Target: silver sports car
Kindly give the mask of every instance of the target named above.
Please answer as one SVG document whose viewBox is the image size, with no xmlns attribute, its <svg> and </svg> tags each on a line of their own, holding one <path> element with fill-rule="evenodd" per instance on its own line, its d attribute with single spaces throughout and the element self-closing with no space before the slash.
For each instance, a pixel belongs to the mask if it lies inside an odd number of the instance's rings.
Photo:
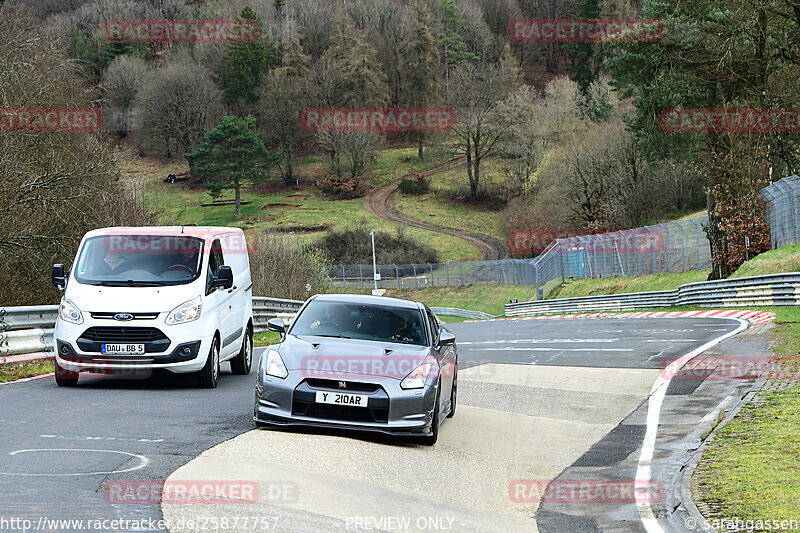
<svg viewBox="0 0 800 533">
<path fill-rule="evenodd" d="M 282 426 L 305 425 L 342 428 L 417 437 L 426 444 L 435 444 L 442 420 L 455 414 L 457 390 L 457 351 L 455 339 L 425 304 L 390 298 L 356 295 L 317 295 L 306 302 L 286 332 L 280 318 L 269 321 L 269 329 L 282 334 L 281 342 L 271 346 L 261 355 L 255 394 L 254 419 L 258 426 Z"/>
</svg>

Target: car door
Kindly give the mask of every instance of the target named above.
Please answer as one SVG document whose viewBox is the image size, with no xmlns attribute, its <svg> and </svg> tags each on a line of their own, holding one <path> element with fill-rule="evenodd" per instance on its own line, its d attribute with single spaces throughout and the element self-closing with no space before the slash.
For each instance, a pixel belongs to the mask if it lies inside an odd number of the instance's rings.
<svg viewBox="0 0 800 533">
<path fill-rule="evenodd" d="M 225 265 L 225 259 L 221 243 L 219 238 L 215 238 L 212 243 L 209 255 L 206 290 L 206 295 L 203 312 L 208 312 L 217 317 L 217 327 L 220 332 L 220 359 L 227 359 L 234 349 L 238 350 L 238 346 L 234 346 L 235 337 L 233 338 L 236 328 L 233 317 L 233 294 L 228 289 L 212 288 L 211 283 L 218 274 L 221 266 Z"/>
<path fill-rule="evenodd" d="M 429 308 L 425 307 L 427 321 L 429 325 L 432 342 L 432 349 L 436 355 L 440 365 L 441 387 L 442 406 L 449 400 L 451 393 L 454 373 L 455 369 L 453 347 L 448 345 L 439 349 L 437 346 L 439 340 L 440 330 L 440 326 L 438 320 Z"/>
</svg>

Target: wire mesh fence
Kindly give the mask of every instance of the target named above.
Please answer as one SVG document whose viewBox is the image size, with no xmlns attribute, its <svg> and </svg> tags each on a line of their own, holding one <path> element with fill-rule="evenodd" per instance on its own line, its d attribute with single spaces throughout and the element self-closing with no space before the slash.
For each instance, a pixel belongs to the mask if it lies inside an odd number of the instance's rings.
<svg viewBox="0 0 800 533">
<path fill-rule="evenodd" d="M 760 196 L 766 201 L 766 217 L 770 228 L 771 240 L 771 245 L 773 249 L 789 244 L 800 243 L 800 177 L 794 175 L 774 183 L 760 191 Z"/>
<path fill-rule="evenodd" d="M 531 260 L 527 259 L 493 261 L 387 265 L 377 265 L 378 276 L 377 283 L 378 288 L 416 288 L 450 286 L 503 284 L 504 285 L 532 285 L 536 282 Z M 360 287 L 367 288 L 374 287 L 376 282 L 373 277 L 373 265 L 334 265 L 329 270 L 329 277 L 336 286 L 345 287 Z"/>
</svg>

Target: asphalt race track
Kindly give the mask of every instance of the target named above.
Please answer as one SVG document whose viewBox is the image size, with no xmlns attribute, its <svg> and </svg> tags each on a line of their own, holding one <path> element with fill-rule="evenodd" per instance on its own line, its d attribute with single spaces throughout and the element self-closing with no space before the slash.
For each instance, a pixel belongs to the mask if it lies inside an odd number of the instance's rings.
<svg viewBox="0 0 800 533">
<path fill-rule="evenodd" d="M 630 502 L 538 501 L 516 491 L 560 480 L 634 479 L 646 429 L 647 401 L 664 359 L 676 358 L 739 328 L 739 322 L 722 319 L 681 319 L 533 320 L 451 324 L 459 345 L 459 402 L 457 416 L 444 422 L 437 446 L 425 447 L 410 442 L 327 431 L 255 430 L 251 418 L 255 377 L 231 376 L 225 365 L 217 390 L 195 389 L 191 378 L 156 376 L 145 380 L 85 379 L 74 389 L 58 389 L 51 377 L 0 386 L 0 531 L 5 518 L 29 519 L 41 531 L 77 531 L 81 528 L 52 520 L 127 519 L 155 523 L 163 517 L 174 532 L 203 529 L 187 520 L 204 518 L 207 531 L 214 518 L 217 531 L 644 531 L 636 505 Z M 702 419 L 741 383 L 706 381 L 672 381 L 666 395 L 651 476 L 665 494 L 651 503 L 655 512 L 669 505 L 671 454 L 698 437 L 692 434 Z M 248 480 L 258 484 L 258 502 L 209 505 L 159 505 L 155 502 L 120 503 L 103 492 L 110 482 L 137 480 L 161 481 L 174 480 Z M 723 342 L 719 347 L 745 355 L 765 349 L 763 337 L 743 333 Z M 257 527 L 244 517 L 263 517 Z"/>
</svg>

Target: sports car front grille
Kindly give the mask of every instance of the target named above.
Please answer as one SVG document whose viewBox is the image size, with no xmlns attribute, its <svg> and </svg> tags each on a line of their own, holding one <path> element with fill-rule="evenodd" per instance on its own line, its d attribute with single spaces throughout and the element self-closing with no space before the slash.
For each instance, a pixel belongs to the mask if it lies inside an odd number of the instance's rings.
<svg viewBox="0 0 800 533">
<path fill-rule="evenodd" d="M 342 381 L 322 379 L 306 379 L 306 383 L 313 389 L 320 389 L 337 391 L 342 392 L 367 393 L 375 393 L 382 388 L 376 384 L 348 381 Z"/>
<path fill-rule="evenodd" d="M 324 404 L 320 404 L 313 402 L 305 402 L 296 400 L 293 402 L 292 415 L 306 416 L 333 421 L 388 423 L 388 408 L 353 407 Z"/>
</svg>

